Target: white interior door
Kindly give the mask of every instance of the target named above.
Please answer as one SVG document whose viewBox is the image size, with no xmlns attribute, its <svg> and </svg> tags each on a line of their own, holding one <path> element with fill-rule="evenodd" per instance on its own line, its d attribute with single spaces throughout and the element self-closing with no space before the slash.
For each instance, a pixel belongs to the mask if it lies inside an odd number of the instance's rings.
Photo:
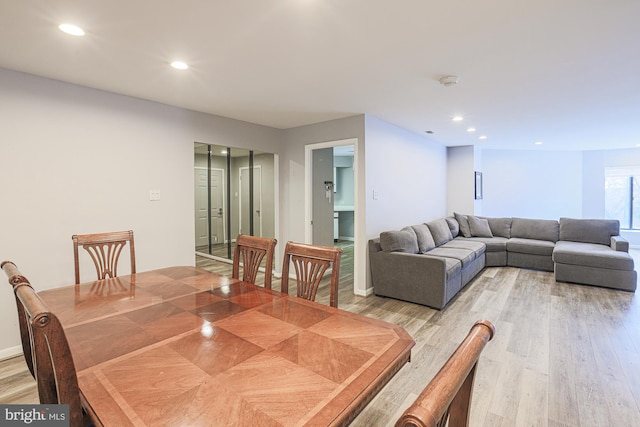
<svg viewBox="0 0 640 427">
<path fill-rule="evenodd" d="M 209 242 L 207 234 L 209 229 L 208 216 L 208 197 L 210 191 L 211 197 L 211 239 L 212 243 L 222 243 L 224 240 L 224 192 L 223 171 L 219 169 L 211 169 L 211 181 L 209 186 L 207 186 L 207 179 L 208 173 L 207 169 L 197 168 L 195 171 L 195 232 L 196 246 L 207 246 Z"/>
<path fill-rule="evenodd" d="M 253 213 L 249 212 L 250 205 L 249 200 L 249 167 L 241 167 L 239 171 L 240 177 L 240 189 L 239 216 L 240 214 L 239 225 L 240 233 L 245 234 L 250 234 L 250 226 L 249 215 L 253 214 L 254 227 L 254 231 L 253 235 L 262 237 L 262 219 L 261 215 L 262 207 L 262 191 L 261 186 L 262 182 L 261 177 L 262 173 L 261 166 L 253 166 Z"/>
<path fill-rule="evenodd" d="M 211 181 L 210 185 L 211 199 L 211 240 L 213 244 L 224 242 L 224 220 L 225 216 L 224 207 L 224 188 L 223 171 L 219 169 L 213 169 L 211 172 Z"/>
</svg>

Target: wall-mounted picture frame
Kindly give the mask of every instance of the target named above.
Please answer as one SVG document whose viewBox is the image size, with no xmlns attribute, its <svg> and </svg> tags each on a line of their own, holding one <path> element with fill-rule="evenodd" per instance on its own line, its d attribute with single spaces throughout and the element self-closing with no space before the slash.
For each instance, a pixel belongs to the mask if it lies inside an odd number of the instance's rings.
<svg viewBox="0 0 640 427">
<path fill-rule="evenodd" d="M 476 171 L 475 173 L 474 171 L 475 181 L 475 199 L 478 200 L 483 199 L 483 181 L 482 172 L 480 172 Z"/>
</svg>

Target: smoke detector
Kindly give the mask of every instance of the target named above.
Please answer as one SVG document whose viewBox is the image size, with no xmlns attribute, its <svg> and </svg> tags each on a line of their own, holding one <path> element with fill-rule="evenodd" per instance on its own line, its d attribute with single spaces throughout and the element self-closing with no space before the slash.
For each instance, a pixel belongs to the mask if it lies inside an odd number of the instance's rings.
<svg viewBox="0 0 640 427">
<path fill-rule="evenodd" d="M 444 86 L 452 86 L 457 84 L 458 82 L 458 76 L 449 75 L 443 77 L 439 79 L 440 84 Z"/>
</svg>

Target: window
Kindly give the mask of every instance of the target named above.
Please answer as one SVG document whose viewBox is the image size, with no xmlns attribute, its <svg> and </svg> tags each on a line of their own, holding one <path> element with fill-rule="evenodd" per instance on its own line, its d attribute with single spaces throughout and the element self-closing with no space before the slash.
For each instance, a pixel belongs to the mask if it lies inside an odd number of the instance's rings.
<svg viewBox="0 0 640 427">
<path fill-rule="evenodd" d="M 605 218 L 619 220 L 622 229 L 636 229 L 640 230 L 640 166 L 631 166 L 629 167 L 611 167 L 605 168 Z"/>
</svg>

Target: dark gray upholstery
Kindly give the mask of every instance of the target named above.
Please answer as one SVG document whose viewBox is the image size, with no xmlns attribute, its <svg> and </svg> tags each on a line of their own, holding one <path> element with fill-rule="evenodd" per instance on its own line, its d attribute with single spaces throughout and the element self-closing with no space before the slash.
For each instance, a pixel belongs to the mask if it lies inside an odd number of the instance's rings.
<svg viewBox="0 0 640 427">
<path fill-rule="evenodd" d="M 627 253 L 613 250 L 610 247 L 599 244 L 575 242 L 571 241 L 561 241 L 557 243 L 553 253 L 553 260 L 557 263 L 572 265 L 581 265 L 604 269 L 609 269 L 631 271 L 634 269 L 634 261 Z"/>
<path fill-rule="evenodd" d="M 502 237 L 507 239 L 511 237 L 512 218 L 494 218 L 480 217 L 487 219 L 492 233 L 494 237 Z"/>
<path fill-rule="evenodd" d="M 485 219 L 473 216 L 469 216 L 468 220 L 471 233 L 471 237 L 494 237 L 491 230 L 487 219 Z"/>
<path fill-rule="evenodd" d="M 426 223 L 429 229 L 436 245 L 436 246 L 440 246 L 445 243 L 449 241 L 453 238 L 450 230 L 445 219 L 442 218 L 437 220 Z"/>
<path fill-rule="evenodd" d="M 416 234 L 411 227 L 406 227 L 398 231 L 387 231 L 380 234 L 380 244 L 383 251 L 388 252 L 418 253 L 418 243 Z"/>
<path fill-rule="evenodd" d="M 619 236 L 619 221 L 617 220 L 560 218 L 559 223 L 559 240 L 588 243 L 592 243 L 609 246 L 611 243 L 611 236 Z"/>
<path fill-rule="evenodd" d="M 464 237 L 471 237 L 471 233 L 467 217 L 467 215 L 460 214 L 458 213 L 454 213 L 454 216 L 459 225 L 460 234 Z"/>
<path fill-rule="evenodd" d="M 460 232 L 459 227 L 459 223 L 452 217 L 446 217 L 445 219 L 447 223 L 449 226 L 452 236 L 452 238 L 456 238 L 459 234 Z"/>
<path fill-rule="evenodd" d="M 401 231 L 381 233 L 380 238 L 369 240 L 371 276 L 375 294 L 413 302 L 441 309 L 486 266 L 509 266 L 554 271 L 556 281 L 562 281 L 635 291 L 637 278 L 633 259 L 628 253 L 629 243 L 615 232 L 619 232 L 619 224 L 606 220 L 579 220 L 563 218 L 559 221 L 517 218 L 486 218 L 457 214 L 456 217 L 464 218 L 469 229 L 469 235 L 473 234 L 471 223 L 481 224 L 484 228 L 479 234 L 487 234 L 486 226 L 494 237 L 463 237 L 463 225 L 455 226 L 453 218 L 444 218 L 427 223 L 405 228 Z M 415 253 L 424 249 L 424 253 Z"/>
<path fill-rule="evenodd" d="M 510 238 L 507 243 L 507 251 L 535 255 L 543 255 L 547 256 L 551 259 L 552 254 L 555 246 L 555 243 L 549 241 L 519 238 Z"/>
<path fill-rule="evenodd" d="M 558 241 L 559 237 L 559 221 L 551 220 L 512 218 L 511 237 L 528 239 L 543 240 L 549 241 L 554 243 Z"/>
<path fill-rule="evenodd" d="M 411 226 L 417 237 L 417 241 L 418 245 L 419 253 L 425 253 L 432 249 L 436 247 L 434 240 L 429 229 L 425 223 Z"/>
</svg>

